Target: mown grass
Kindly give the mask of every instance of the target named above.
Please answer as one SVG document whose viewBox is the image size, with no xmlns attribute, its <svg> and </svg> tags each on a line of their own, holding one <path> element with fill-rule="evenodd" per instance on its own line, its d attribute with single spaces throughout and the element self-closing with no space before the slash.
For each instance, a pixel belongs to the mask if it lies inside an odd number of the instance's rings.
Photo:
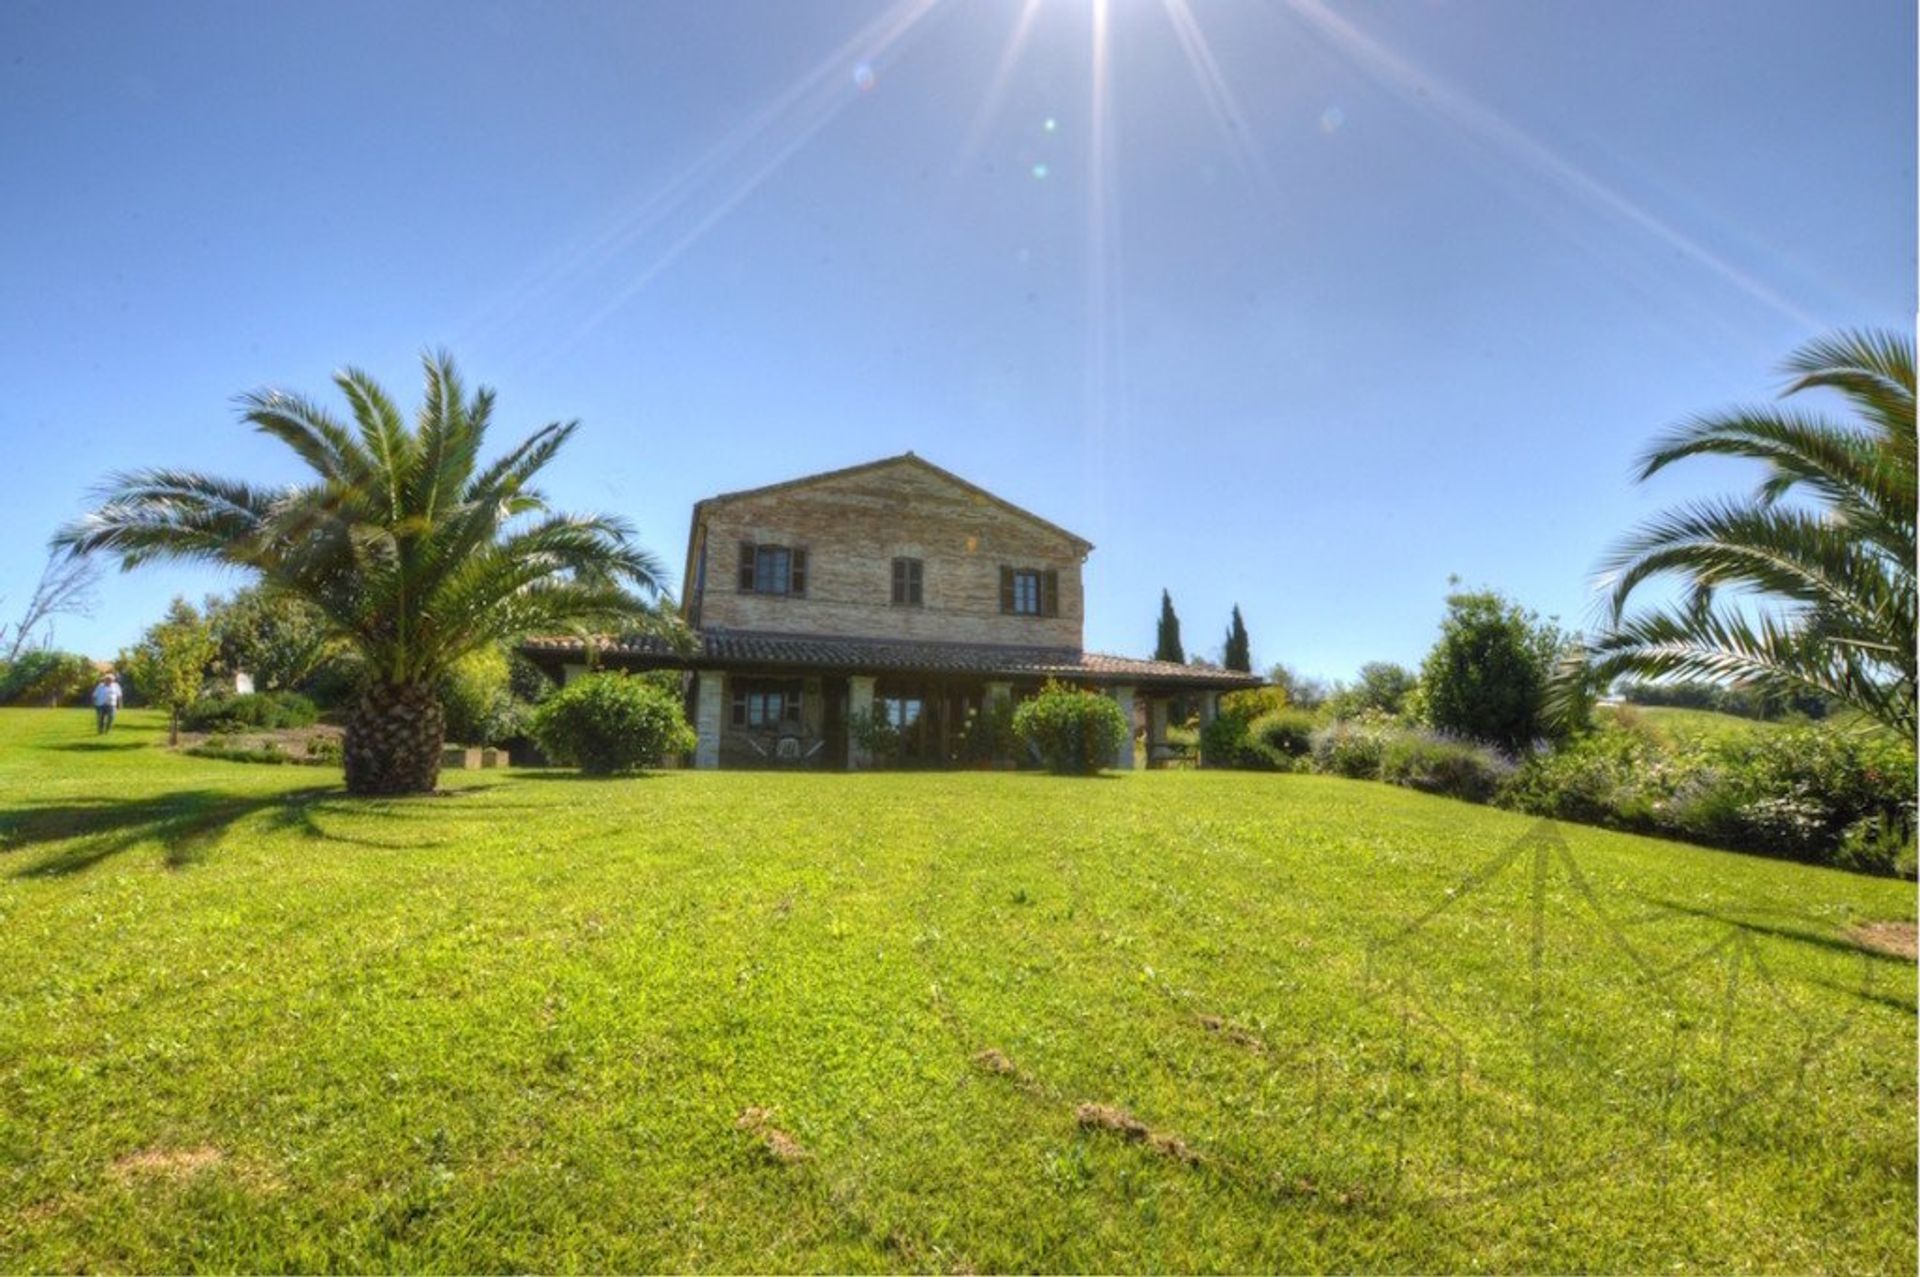
<svg viewBox="0 0 1920 1277">
<path fill-rule="evenodd" d="M 81 712 L 0 711 L 0 1268 L 26 1269 L 1392 1270 L 1900 1270 L 1915 1266 L 1914 966 L 1856 946 L 1856 925 L 1915 918 L 1912 886 L 1527 819 L 1382 786 L 1309 776 L 1173 772 L 1079 781 L 1020 774 L 826 776 L 676 773 L 612 782 L 527 773 L 449 775 L 454 797 L 349 802 L 322 769 L 253 767 L 169 755 L 142 714 L 102 744 Z"/>
</svg>

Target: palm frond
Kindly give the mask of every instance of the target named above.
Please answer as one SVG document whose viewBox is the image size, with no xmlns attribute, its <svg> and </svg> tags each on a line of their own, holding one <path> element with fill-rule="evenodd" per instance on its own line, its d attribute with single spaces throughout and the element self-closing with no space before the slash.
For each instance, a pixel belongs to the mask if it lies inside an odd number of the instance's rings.
<svg viewBox="0 0 1920 1277">
<path fill-rule="evenodd" d="M 1914 360 L 1912 339 L 1887 333 L 1844 332 L 1807 344 L 1788 361 L 1789 395 L 1816 388 L 1837 391 L 1859 412 L 1865 426 L 1840 425 L 1810 414 L 1778 408 L 1745 409 L 1696 418 L 1660 437 L 1640 461 L 1642 480 L 1687 457 L 1714 455 L 1762 461 L 1768 470 L 1752 501 L 1697 502 L 1655 517 L 1616 547 L 1605 563 L 1611 625 L 1586 652 L 1580 667 L 1605 680 L 1628 673 L 1651 677 L 1694 677 L 1825 696 L 1912 735 L 1916 717 L 1916 492 Z M 1672 574 L 1681 577 L 1687 592 L 1678 607 L 1629 617 L 1629 601 L 1647 581 Z M 1777 611 L 1752 617 L 1715 602 L 1724 590 L 1755 597 Z M 1812 509 L 1783 505 L 1783 498 L 1796 491 L 1811 499 Z M 1570 668 L 1556 679 L 1556 695 L 1566 699 Z"/>
<path fill-rule="evenodd" d="M 530 482 L 574 434 L 576 422 L 546 426 L 483 468 L 478 461 L 496 398 L 488 388 L 467 392 L 449 356 L 427 356 L 425 404 L 411 429 L 382 388 L 365 374 L 348 368 L 334 378 L 352 410 L 353 429 L 298 396 L 264 390 L 240 397 L 242 418 L 285 443 L 315 472 L 316 481 L 299 487 L 266 488 L 186 471 L 155 469 L 111 476 L 98 508 L 60 531 L 54 544 L 74 554 L 111 553 L 126 567 L 157 558 L 196 559 L 246 567 L 270 585 L 310 601 L 375 678 L 393 681 L 429 680 L 476 645 L 576 624 L 611 631 L 651 624 L 648 600 L 660 598 L 667 573 L 659 559 L 633 542 L 631 527 L 615 517 L 553 515 Z"/>
<path fill-rule="evenodd" d="M 1902 336 L 1867 330 L 1848 330 L 1811 340 L 1786 361 L 1785 370 L 1794 376 L 1784 393 L 1789 395 L 1816 388 L 1832 389 L 1847 397 L 1861 413 L 1878 424 L 1888 435 L 1899 436 L 1904 429 L 1910 441 L 1915 413 L 1915 365 L 1912 344 Z"/>
</svg>

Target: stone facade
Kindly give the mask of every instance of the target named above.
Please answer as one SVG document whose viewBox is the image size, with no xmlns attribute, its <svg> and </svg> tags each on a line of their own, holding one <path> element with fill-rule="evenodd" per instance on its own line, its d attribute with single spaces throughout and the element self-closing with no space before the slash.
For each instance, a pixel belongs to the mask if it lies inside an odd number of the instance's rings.
<svg viewBox="0 0 1920 1277">
<path fill-rule="evenodd" d="M 703 502 L 696 509 L 687 570 L 687 614 L 694 627 L 1069 648 L 1081 648 L 1084 610 L 1081 569 L 1089 544 L 909 456 L 821 478 Z M 807 578 L 804 597 L 739 591 L 739 546 L 744 542 L 805 549 Z M 1002 567 L 1053 573 L 1058 584 L 1055 614 L 1036 616 L 1002 612 Z M 917 607 L 892 603 L 892 564 L 896 556 L 920 561 L 922 601 Z"/>
<path fill-rule="evenodd" d="M 1008 762 L 985 714 L 1056 679 L 1111 695 L 1129 721 L 1142 721 L 1149 766 L 1166 761 L 1166 698 L 1177 694 L 1210 712 L 1219 690 L 1258 683 L 1251 676 L 1084 652 L 1082 567 L 1091 543 L 908 453 L 865 465 L 704 500 L 693 509 L 682 609 L 695 639 L 690 648 L 657 636 L 589 643 L 568 636 L 531 640 L 521 649 L 562 680 L 576 677 L 596 662 L 616 668 L 682 670 L 697 742 L 691 761 L 696 768 L 840 768 L 977 765 Z M 775 567 L 754 566 L 750 589 L 741 580 L 742 545 L 785 548 L 785 585 L 792 587 L 804 551 L 804 589 L 767 590 L 761 572 L 779 582 L 781 554 L 770 548 Z M 868 757 L 859 728 L 877 707 L 893 726 L 883 759 Z M 895 601 L 895 559 L 917 561 L 918 600 Z M 1020 596 L 1013 573 L 1026 574 L 1038 614 L 1007 606 Z M 1112 761 L 1120 769 L 1135 763 L 1131 738 Z"/>
</svg>

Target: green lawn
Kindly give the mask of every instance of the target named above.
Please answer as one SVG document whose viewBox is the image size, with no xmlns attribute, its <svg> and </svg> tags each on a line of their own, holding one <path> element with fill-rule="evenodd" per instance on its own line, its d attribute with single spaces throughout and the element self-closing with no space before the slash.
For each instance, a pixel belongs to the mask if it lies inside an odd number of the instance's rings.
<svg viewBox="0 0 1920 1277">
<path fill-rule="evenodd" d="M 333 771 L 191 760 L 159 750 L 157 720 L 137 713 L 103 746 L 83 711 L 0 712 L 0 1269 L 1498 1270 L 1913 1270 L 1916 1255 L 1914 966 L 1855 947 L 1853 926 L 1915 917 L 1913 886 L 1527 819 L 1381 786 L 1319 777 L 1178 771 L 1081 781 L 1002 773 L 828 776 L 677 773 L 602 783 L 534 773 L 452 774 L 453 797 L 348 802 Z"/>
</svg>

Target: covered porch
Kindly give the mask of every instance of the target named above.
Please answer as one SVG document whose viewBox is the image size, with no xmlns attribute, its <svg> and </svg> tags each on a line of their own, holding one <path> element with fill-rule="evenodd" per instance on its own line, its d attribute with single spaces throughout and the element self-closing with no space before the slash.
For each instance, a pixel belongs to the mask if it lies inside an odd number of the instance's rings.
<svg viewBox="0 0 1920 1277">
<path fill-rule="evenodd" d="M 689 761 L 694 768 L 844 770 L 957 768 L 1020 765 L 1023 761 L 1008 732 L 1013 708 L 1053 680 L 1113 697 L 1133 731 L 1110 765 L 1118 769 L 1166 766 L 1186 755 L 1170 743 L 1168 730 L 1175 706 L 1189 706 L 1203 724 L 1213 718 L 1222 692 L 1260 684 L 1256 677 L 1232 672 L 1058 649 L 706 631 L 691 651 L 652 638 L 589 646 L 575 638 L 534 641 L 523 652 L 561 682 L 594 668 L 679 669 L 697 744 Z"/>
</svg>

